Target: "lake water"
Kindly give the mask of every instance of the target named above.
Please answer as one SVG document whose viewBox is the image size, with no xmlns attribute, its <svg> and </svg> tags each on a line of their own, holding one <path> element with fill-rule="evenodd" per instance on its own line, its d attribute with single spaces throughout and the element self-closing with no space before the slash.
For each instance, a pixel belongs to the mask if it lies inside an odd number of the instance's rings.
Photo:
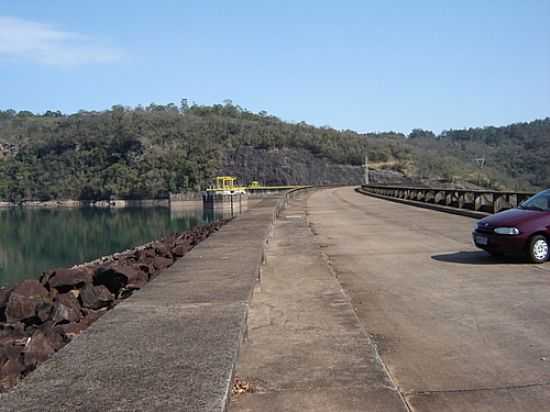
<svg viewBox="0 0 550 412">
<path fill-rule="evenodd" d="M 171 233 L 188 230 L 197 225 L 212 222 L 222 216 L 199 208 L 192 208 L 176 210 L 160 207 L 158 208 L 133 208 L 111 209 L 105 208 L 45 209 L 16 208 L 0 209 L 0 286 L 10 286 L 20 280 L 39 277 L 42 272 L 57 267 L 66 267 L 92 260 L 161 238 Z"/>
</svg>

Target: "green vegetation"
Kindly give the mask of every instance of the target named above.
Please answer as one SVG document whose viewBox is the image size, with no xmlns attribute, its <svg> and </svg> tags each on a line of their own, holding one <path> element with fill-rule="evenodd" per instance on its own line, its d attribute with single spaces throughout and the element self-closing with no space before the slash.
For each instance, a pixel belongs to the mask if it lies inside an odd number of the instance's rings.
<svg viewBox="0 0 550 412">
<path fill-rule="evenodd" d="M 533 190 L 550 187 L 550 118 L 526 123 L 518 123 L 503 127 L 491 127 L 444 131 L 438 137 L 422 135 L 421 131 L 412 131 L 410 142 L 414 144 L 417 155 L 416 166 L 420 175 L 425 174 L 425 168 L 437 175 L 475 183 L 500 190 Z M 426 156 L 426 162 L 419 161 Z"/>
<path fill-rule="evenodd" d="M 333 164 L 360 166 L 367 148 L 371 164 L 377 168 L 396 170 L 409 177 L 445 179 L 449 181 L 478 183 L 490 187 L 529 190 L 550 185 L 550 118 L 503 127 L 447 131 L 438 136 L 429 131 L 415 130 L 408 136 L 397 133 L 360 134 L 349 130 L 341 131 L 326 127 L 314 127 L 305 123 L 290 124 L 264 112 L 253 113 L 229 102 L 211 106 L 188 105 L 184 99 L 179 107 L 173 104 L 131 108 L 116 106 L 104 112 L 81 112 L 70 115 L 49 111 L 39 116 L 30 112 L 0 111 L 0 199 L 11 201 L 65 199 L 104 199 L 113 196 L 130 199 L 165 197 L 167 193 L 204 188 L 212 176 L 221 173 L 232 173 L 224 162 L 227 153 L 234 153 L 244 146 L 260 151 L 287 150 L 306 151 Z M 484 168 L 480 170 L 475 158 L 486 157 Z"/>
</svg>

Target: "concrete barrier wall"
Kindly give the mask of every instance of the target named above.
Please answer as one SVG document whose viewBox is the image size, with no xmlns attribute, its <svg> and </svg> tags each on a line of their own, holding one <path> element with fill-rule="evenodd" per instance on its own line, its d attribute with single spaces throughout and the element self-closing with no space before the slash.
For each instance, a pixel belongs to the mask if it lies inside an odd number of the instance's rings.
<svg viewBox="0 0 550 412">
<path fill-rule="evenodd" d="M 427 188 L 373 185 L 364 185 L 360 188 L 362 192 L 398 199 L 456 208 L 475 212 L 494 213 L 507 209 L 517 207 L 520 203 L 533 195 L 533 193 L 527 192 L 507 192 L 479 190 Z"/>
<path fill-rule="evenodd" d="M 169 198 L 170 202 L 194 201 L 202 201 L 202 192 L 198 191 L 200 192 L 191 192 L 171 193 L 169 194 Z"/>
<path fill-rule="evenodd" d="M 282 188 L 248 188 L 247 191 L 250 199 L 259 199 L 267 197 L 279 197 L 283 195 L 290 190 L 294 190 L 296 189 Z"/>
</svg>

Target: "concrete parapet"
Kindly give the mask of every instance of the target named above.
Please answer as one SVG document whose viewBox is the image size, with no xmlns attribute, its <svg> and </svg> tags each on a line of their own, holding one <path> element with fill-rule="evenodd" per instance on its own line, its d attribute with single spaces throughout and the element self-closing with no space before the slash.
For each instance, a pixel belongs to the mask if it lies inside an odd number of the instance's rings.
<svg viewBox="0 0 550 412">
<path fill-rule="evenodd" d="M 533 193 L 525 192 L 506 192 L 483 190 L 450 189 L 434 188 L 423 188 L 392 186 L 368 185 L 363 185 L 360 190 L 365 193 L 403 200 L 410 200 L 427 204 L 440 205 L 457 208 L 466 211 L 485 213 L 495 213 L 510 208 L 516 207 L 523 201 L 533 195 Z"/>
</svg>

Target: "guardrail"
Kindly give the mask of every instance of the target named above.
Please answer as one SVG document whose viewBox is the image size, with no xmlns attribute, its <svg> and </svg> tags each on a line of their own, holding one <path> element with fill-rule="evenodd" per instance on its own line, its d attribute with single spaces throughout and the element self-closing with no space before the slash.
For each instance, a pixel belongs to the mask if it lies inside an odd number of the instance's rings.
<svg viewBox="0 0 550 412">
<path fill-rule="evenodd" d="M 477 212 L 494 213 L 507 209 L 517 207 L 520 203 L 533 195 L 533 193 L 527 192 L 508 192 L 480 190 L 409 187 L 374 185 L 363 185 L 360 189 L 364 192 L 399 199 L 458 208 Z"/>
<path fill-rule="evenodd" d="M 279 199 L 275 207 L 274 212 L 273 220 L 274 222 L 281 212 L 283 210 L 287 207 L 288 201 L 295 198 L 298 194 L 317 189 L 316 187 L 310 186 L 304 186 L 296 188 L 286 191 Z"/>
</svg>

